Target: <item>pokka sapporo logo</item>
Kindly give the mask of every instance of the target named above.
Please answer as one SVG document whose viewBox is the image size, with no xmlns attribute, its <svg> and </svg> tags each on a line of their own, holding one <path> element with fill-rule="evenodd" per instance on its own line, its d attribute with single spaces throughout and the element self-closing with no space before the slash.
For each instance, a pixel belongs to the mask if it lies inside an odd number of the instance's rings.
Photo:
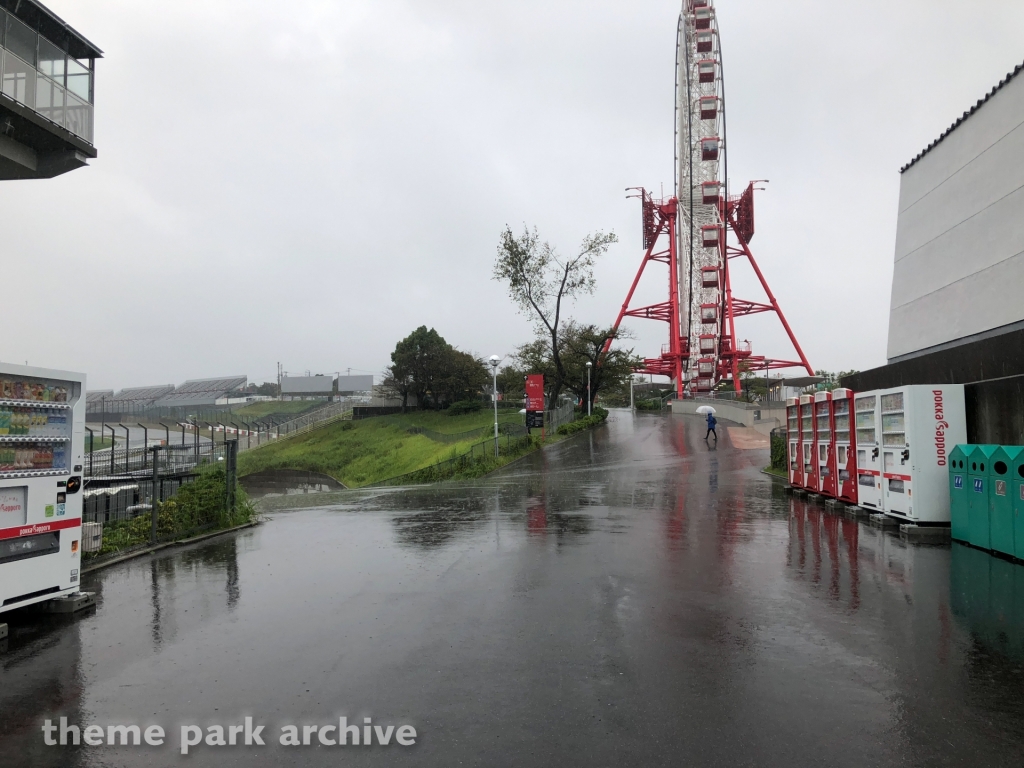
<svg viewBox="0 0 1024 768">
<path fill-rule="evenodd" d="M 937 462 L 938 466 L 943 467 L 947 466 L 946 451 L 945 430 L 949 429 L 949 425 L 944 419 L 943 390 L 933 390 L 934 401 L 935 427 L 935 443 Z"/>
</svg>

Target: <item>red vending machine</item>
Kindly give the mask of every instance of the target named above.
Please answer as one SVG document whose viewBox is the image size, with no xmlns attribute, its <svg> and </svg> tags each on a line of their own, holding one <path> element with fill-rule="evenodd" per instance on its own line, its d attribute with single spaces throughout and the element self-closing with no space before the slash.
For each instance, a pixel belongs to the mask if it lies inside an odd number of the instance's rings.
<svg viewBox="0 0 1024 768">
<path fill-rule="evenodd" d="M 813 411 L 814 406 L 813 395 L 801 395 L 799 399 L 801 442 L 801 452 L 803 475 L 801 487 L 809 491 L 817 492 L 817 478 L 814 448 L 815 441 L 814 436 Z"/>
<path fill-rule="evenodd" d="M 803 472 L 802 467 L 800 431 L 799 426 L 799 398 L 795 397 L 787 399 L 787 444 L 788 478 L 791 487 L 802 487 Z"/>
<path fill-rule="evenodd" d="M 836 494 L 836 484 L 835 480 L 836 464 L 832 441 L 833 435 L 832 392 L 817 392 L 814 396 L 815 441 L 815 460 L 817 479 L 817 491 L 823 495 L 834 498 Z"/>
<path fill-rule="evenodd" d="M 836 388 L 832 393 L 833 429 L 833 448 L 835 455 L 835 498 L 851 504 L 858 504 L 857 485 L 856 448 L 855 433 L 851 426 L 851 417 L 854 394 L 852 390 L 844 388 Z"/>
</svg>

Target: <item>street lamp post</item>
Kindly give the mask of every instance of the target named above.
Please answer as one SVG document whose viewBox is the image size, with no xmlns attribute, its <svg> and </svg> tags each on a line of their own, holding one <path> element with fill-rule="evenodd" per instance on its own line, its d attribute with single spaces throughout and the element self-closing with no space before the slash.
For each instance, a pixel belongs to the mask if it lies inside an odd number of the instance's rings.
<svg viewBox="0 0 1024 768">
<path fill-rule="evenodd" d="M 591 390 L 591 375 L 592 363 L 588 360 L 586 364 L 588 378 L 587 383 L 587 415 L 591 416 L 591 405 L 592 401 Z"/>
<path fill-rule="evenodd" d="M 492 355 L 488 360 L 492 368 L 493 383 L 492 390 L 492 395 L 494 411 L 494 423 L 495 457 L 499 456 L 498 436 L 499 438 L 497 397 L 496 378 L 497 368 L 500 362 L 500 358 L 496 355 Z"/>
</svg>

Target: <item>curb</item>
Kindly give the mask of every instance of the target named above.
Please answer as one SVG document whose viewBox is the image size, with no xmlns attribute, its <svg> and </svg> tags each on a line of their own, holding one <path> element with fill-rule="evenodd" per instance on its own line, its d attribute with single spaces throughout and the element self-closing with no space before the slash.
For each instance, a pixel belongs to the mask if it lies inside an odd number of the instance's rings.
<svg viewBox="0 0 1024 768">
<path fill-rule="evenodd" d="M 775 474 L 767 471 L 767 470 L 763 468 L 759 471 L 764 475 L 768 476 L 774 480 L 788 484 L 788 479 L 784 477 Z"/>
<path fill-rule="evenodd" d="M 179 547 L 199 542 L 222 535 L 253 527 L 260 524 L 258 520 L 252 522 L 203 534 L 187 539 L 162 543 L 141 549 L 96 565 L 82 568 L 82 575 L 93 572 L 140 557 L 151 554 L 173 547 Z"/>
</svg>

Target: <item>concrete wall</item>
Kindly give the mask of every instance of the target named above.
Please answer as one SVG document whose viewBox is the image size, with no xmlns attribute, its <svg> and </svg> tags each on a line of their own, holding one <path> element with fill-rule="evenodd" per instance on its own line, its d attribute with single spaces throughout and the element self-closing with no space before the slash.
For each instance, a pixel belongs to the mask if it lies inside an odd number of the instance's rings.
<svg viewBox="0 0 1024 768">
<path fill-rule="evenodd" d="M 768 435 L 774 427 L 784 426 L 786 417 L 785 404 L 775 402 L 763 405 L 721 400 L 700 400 L 688 399 L 671 401 L 671 413 L 676 414 L 696 414 L 697 408 L 703 405 L 709 405 L 716 409 L 716 418 L 736 422 Z"/>
<path fill-rule="evenodd" d="M 974 443 L 991 443 L 1024 446 L 1024 330 L 1018 330 L 995 337 L 972 342 L 953 348 L 927 354 L 842 378 L 842 384 L 856 391 L 864 391 L 916 384 L 934 384 L 951 383 L 964 384 L 968 441 Z"/>
<path fill-rule="evenodd" d="M 891 302 L 887 358 L 891 361 L 1024 320 L 1024 76 L 1015 76 L 942 140 L 902 174 Z M 861 275 L 860 280 L 871 280 L 872 275 Z"/>
</svg>

